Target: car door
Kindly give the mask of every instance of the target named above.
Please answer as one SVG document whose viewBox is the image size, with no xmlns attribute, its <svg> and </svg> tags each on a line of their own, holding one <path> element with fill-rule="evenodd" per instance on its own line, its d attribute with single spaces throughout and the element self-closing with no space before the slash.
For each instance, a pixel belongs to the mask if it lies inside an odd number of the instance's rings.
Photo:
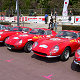
<svg viewBox="0 0 80 80">
<path fill-rule="evenodd" d="M 80 42 L 78 41 L 80 41 L 80 37 L 78 36 L 79 35 L 74 33 L 73 39 L 70 41 L 72 50 L 72 52 L 76 51 L 79 46 L 80 46 Z M 76 38 L 76 36 L 77 36 L 77 37 Z"/>
<path fill-rule="evenodd" d="M 80 47 L 80 31 L 78 34 L 77 42 L 78 40 L 78 47 Z"/>
</svg>

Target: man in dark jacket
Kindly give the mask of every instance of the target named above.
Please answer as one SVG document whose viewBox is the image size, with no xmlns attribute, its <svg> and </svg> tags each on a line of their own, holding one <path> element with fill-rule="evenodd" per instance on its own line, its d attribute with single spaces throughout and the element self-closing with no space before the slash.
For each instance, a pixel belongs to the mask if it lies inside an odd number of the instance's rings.
<svg viewBox="0 0 80 80">
<path fill-rule="evenodd" d="M 52 16 L 51 17 L 48 29 L 49 29 L 53 30 L 54 28 L 54 24 Z"/>
</svg>

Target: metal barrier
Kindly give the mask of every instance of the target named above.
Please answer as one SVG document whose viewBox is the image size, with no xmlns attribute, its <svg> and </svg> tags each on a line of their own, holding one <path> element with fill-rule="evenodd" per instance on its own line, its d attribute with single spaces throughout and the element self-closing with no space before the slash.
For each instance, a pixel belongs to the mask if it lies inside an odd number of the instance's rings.
<svg viewBox="0 0 80 80">
<path fill-rule="evenodd" d="M 19 21 L 22 22 L 35 23 L 45 23 L 45 17 L 43 16 L 21 16 L 23 17 L 19 17 Z M 80 23 L 80 16 L 73 16 L 71 17 L 71 21 L 69 21 L 69 16 L 65 17 L 61 16 L 57 16 L 56 19 L 57 23 L 76 23 L 76 24 Z M 15 17 L 0 17 L 0 22 L 17 22 L 17 16 L 13 16 Z M 48 16 L 48 23 L 49 23 L 51 16 Z M 55 18 L 55 16 L 52 17 Z"/>
</svg>

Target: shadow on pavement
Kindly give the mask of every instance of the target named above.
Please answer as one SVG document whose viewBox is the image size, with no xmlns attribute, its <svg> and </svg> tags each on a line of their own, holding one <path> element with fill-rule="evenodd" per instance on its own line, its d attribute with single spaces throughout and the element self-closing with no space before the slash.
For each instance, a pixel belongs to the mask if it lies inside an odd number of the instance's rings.
<svg viewBox="0 0 80 80">
<path fill-rule="evenodd" d="M 0 47 L 4 47 L 6 46 L 2 43 L 0 43 Z"/>
<path fill-rule="evenodd" d="M 38 56 L 34 54 L 31 56 L 31 57 L 41 61 L 43 61 L 47 63 L 55 63 L 60 61 L 60 58 L 59 57 L 55 58 L 47 58 Z"/>
<path fill-rule="evenodd" d="M 80 72 L 80 66 L 75 64 L 73 63 L 75 62 L 72 62 L 71 67 L 71 69 L 75 71 Z"/>
<path fill-rule="evenodd" d="M 19 50 L 12 50 L 11 48 L 11 50 L 7 48 L 10 52 L 21 53 L 25 52 L 24 51 L 23 49 Z"/>
</svg>

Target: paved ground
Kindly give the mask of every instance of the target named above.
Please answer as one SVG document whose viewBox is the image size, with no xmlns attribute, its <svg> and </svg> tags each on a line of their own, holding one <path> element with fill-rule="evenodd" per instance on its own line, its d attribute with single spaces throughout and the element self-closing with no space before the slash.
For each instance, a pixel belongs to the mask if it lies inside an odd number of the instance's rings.
<svg viewBox="0 0 80 80">
<path fill-rule="evenodd" d="M 29 53 L 26 53 L 22 51 L 12 51 L 6 50 L 8 49 L 4 46 L 0 46 L 0 80 L 80 80 L 80 67 L 76 67 L 72 64 L 73 58 L 73 56 L 71 57 L 70 58 L 68 61 L 64 62 L 60 61 L 59 58 L 50 59 L 39 57 L 33 54 L 33 52 Z"/>
</svg>

